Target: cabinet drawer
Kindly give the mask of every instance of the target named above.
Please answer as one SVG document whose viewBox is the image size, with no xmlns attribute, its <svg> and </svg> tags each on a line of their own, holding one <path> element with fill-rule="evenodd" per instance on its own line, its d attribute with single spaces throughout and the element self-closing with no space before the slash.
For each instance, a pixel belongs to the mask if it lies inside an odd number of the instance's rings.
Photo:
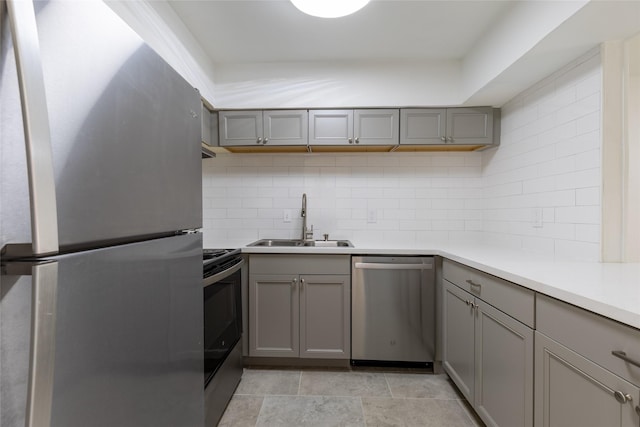
<svg viewBox="0 0 640 427">
<path fill-rule="evenodd" d="M 530 327 L 534 329 L 535 309 L 535 293 L 528 289 L 453 261 L 447 259 L 443 261 L 443 278 L 469 292 L 484 301 L 489 303 L 500 310 Z"/>
<path fill-rule="evenodd" d="M 627 326 L 593 313 L 543 295 L 538 294 L 536 311 L 538 331 L 557 341 L 621 377 L 634 384 L 640 385 L 640 368 L 613 355 L 611 351 L 623 351 L 629 357 L 640 363 L 640 330 Z"/>
<path fill-rule="evenodd" d="M 320 254 L 306 255 L 276 254 L 261 254 L 257 255 L 250 255 L 249 262 L 249 270 L 250 274 L 334 274 L 351 274 L 351 269 L 350 256 L 346 255 L 324 255 Z"/>
</svg>

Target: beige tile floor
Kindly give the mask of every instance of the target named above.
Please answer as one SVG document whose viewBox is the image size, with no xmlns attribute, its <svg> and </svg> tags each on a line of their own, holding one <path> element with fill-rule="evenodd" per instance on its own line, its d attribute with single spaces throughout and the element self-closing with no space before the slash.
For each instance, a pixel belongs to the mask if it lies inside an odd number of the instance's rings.
<svg viewBox="0 0 640 427">
<path fill-rule="evenodd" d="M 476 417 L 464 399 L 447 376 L 413 372 L 303 370 L 245 369 L 242 379 L 219 424 L 224 427 L 291 426 L 367 426 L 476 427 L 484 425 Z"/>
</svg>

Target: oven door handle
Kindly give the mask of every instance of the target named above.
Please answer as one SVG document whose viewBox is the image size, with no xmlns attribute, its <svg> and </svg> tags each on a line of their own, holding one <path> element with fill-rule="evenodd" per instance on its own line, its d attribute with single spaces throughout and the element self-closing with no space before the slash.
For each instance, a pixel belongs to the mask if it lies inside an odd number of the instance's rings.
<svg viewBox="0 0 640 427">
<path fill-rule="evenodd" d="M 245 259 L 241 259 L 241 261 L 229 269 L 226 270 L 208 277 L 204 279 L 203 286 L 205 288 L 216 283 L 217 282 L 233 274 L 242 268 L 245 263 Z"/>
</svg>

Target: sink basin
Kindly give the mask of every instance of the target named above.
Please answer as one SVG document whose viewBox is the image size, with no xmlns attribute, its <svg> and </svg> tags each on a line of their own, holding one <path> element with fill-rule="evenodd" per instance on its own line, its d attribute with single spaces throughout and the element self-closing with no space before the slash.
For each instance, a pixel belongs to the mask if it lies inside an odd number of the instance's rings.
<svg viewBox="0 0 640 427">
<path fill-rule="evenodd" d="M 352 243 L 347 240 L 326 240 L 304 241 L 297 239 L 262 239 L 249 244 L 246 246 L 266 247 L 311 247 L 309 246 L 318 247 L 353 247 Z"/>
<path fill-rule="evenodd" d="M 346 240 L 326 240 L 328 241 L 320 240 L 314 241 L 305 241 L 304 246 L 327 247 L 353 247 L 350 241 Z"/>
<path fill-rule="evenodd" d="M 247 246 L 272 247 L 290 247 L 303 246 L 303 240 L 281 239 L 263 239 L 256 241 L 249 244 Z"/>
</svg>

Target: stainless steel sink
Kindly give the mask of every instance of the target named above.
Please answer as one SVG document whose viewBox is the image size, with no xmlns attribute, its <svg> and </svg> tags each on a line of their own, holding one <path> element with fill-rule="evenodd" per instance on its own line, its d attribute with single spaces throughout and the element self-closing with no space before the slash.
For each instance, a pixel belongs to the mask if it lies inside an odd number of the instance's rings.
<svg viewBox="0 0 640 427">
<path fill-rule="evenodd" d="M 298 239 L 262 239 L 249 244 L 246 246 L 266 247 L 308 247 L 312 246 L 317 247 L 353 247 L 352 243 L 347 240 L 315 240 L 305 241 Z"/>
<path fill-rule="evenodd" d="M 303 245 L 305 246 L 326 247 L 353 247 L 352 243 L 347 240 L 317 240 L 313 241 L 305 241 Z"/>
<path fill-rule="evenodd" d="M 303 246 L 303 240 L 281 239 L 263 239 L 256 241 L 249 244 L 247 246 L 272 247 L 290 247 Z"/>
</svg>

